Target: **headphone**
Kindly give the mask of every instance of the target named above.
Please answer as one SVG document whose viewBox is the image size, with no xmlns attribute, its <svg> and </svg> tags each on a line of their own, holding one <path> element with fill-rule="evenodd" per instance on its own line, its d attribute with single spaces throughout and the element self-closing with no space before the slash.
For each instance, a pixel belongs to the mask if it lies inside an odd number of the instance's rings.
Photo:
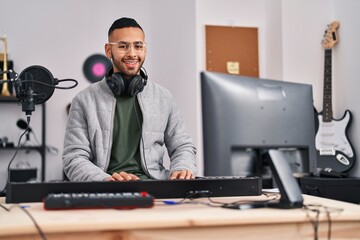
<svg viewBox="0 0 360 240">
<path fill-rule="evenodd" d="M 113 72 L 113 65 L 112 67 L 111 65 L 106 74 L 106 81 L 109 87 L 112 91 L 115 97 L 127 96 L 132 97 L 136 95 L 143 90 L 147 82 L 148 77 L 145 69 L 143 68 L 140 69 L 140 75 L 135 75 L 128 80 L 123 78 L 122 74 L 119 72 Z"/>
</svg>

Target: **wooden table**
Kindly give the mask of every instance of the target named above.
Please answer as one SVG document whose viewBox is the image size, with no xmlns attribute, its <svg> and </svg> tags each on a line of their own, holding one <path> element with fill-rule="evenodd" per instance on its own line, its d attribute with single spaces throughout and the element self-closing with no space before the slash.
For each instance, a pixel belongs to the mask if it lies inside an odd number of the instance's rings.
<svg viewBox="0 0 360 240">
<path fill-rule="evenodd" d="M 41 239 L 38 231 L 28 215 L 19 206 L 25 208 L 36 221 L 48 239 L 75 239 L 79 240 L 86 239 L 107 239 L 136 240 L 140 239 L 155 240 L 162 240 L 169 239 L 174 240 L 207 239 L 254 239 L 258 240 L 265 239 L 295 240 L 314 239 L 314 229 L 310 219 L 315 219 L 315 212 L 302 209 L 292 209 L 288 210 L 280 209 L 260 208 L 244 210 L 237 210 L 206 206 L 198 202 L 209 203 L 208 199 L 195 200 L 192 204 L 164 205 L 161 200 L 156 200 L 155 207 L 147 209 L 121 210 L 109 209 L 79 210 L 67 210 L 47 211 L 43 209 L 42 203 L 4 204 L 3 197 L 0 201 L 4 207 L 10 208 L 9 212 L 0 207 L 0 239 L 12 240 L 17 239 Z M 314 204 L 320 204 L 334 211 L 330 214 L 331 220 L 331 239 L 360 239 L 360 205 L 305 195 L 304 200 L 305 205 Z M 321 211 L 319 218 L 319 239 L 327 239 L 328 229 L 328 220 L 325 211 Z M 237 200 L 258 200 L 266 198 L 266 196 L 257 196 L 255 197 L 243 197 L 213 198 L 214 201 L 229 202 Z"/>
</svg>

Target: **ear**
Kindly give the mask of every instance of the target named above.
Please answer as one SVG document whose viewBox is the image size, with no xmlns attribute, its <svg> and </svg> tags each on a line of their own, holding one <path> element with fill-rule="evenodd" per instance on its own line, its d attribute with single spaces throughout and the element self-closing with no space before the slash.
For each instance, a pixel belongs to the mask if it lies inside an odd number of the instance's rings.
<svg viewBox="0 0 360 240">
<path fill-rule="evenodd" d="M 111 45 L 107 43 L 106 43 L 104 47 L 106 56 L 107 56 L 110 60 L 112 56 L 111 53 Z"/>
<path fill-rule="evenodd" d="M 147 54 L 147 48 L 145 48 L 144 55 L 145 58 Z"/>
</svg>

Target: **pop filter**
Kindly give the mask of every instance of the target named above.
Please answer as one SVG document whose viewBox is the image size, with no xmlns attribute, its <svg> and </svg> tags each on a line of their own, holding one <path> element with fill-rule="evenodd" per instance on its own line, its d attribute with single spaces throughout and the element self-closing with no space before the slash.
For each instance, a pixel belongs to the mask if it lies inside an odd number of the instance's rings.
<svg viewBox="0 0 360 240">
<path fill-rule="evenodd" d="M 34 65 L 26 68 L 20 73 L 19 77 L 21 84 L 21 90 L 27 91 L 28 90 L 32 90 L 33 94 L 34 102 L 36 104 L 41 104 L 47 101 L 51 97 L 54 92 L 55 88 L 54 86 L 58 84 L 58 80 L 54 78 L 50 71 L 44 67 L 38 65 Z"/>
</svg>

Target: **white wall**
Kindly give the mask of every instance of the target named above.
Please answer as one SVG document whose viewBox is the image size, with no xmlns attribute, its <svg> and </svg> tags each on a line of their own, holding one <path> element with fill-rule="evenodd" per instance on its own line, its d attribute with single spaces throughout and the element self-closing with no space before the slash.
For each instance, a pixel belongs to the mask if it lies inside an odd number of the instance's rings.
<svg viewBox="0 0 360 240">
<path fill-rule="evenodd" d="M 354 117 L 349 130 L 349 138 L 355 148 L 355 152 L 359 152 L 360 142 L 356 136 L 360 135 L 359 122 L 360 109 L 358 105 L 359 97 L 357 93 L 360 83 L 358 79 L 358 64 L 357 57 L 360 53 L 359 47 L 360 37 L 360 1 L 320 0 L 311 1 L 291 0 L 259 0 L 255 1 L 247 0 L 225 0 L 221 1 L 213 0 L 196 0 L 197 33 L 197 66 L 198 72 L 205 70 L 204 25 L 244 26 L 259 27 L 259 39 L 260 77 L 312 84 L 314 97 L 314 106 L 320 111 L 322 107 L 322 97 L 324 66 L 324 50 L 320 44 L 328 24 L 335 20 L 340 20 L 339 34 L 340 40 L 333 52 L 333 102 L 334 118 L 338 119 L 343 116 L 345 109 L 350 109 Z M 198 80 L 198 127 L 198 143 L 200 150 L 202 147 L 200 85 Z M 360 176 L 360 165 L 358 160 L 350 172 L 351 176 Z"/>
<path fill-rule="evenodd" d="M 314 105 L 318 111 L 322 110 L 323 87 L 324 71 L 324 49 L 321 44 L 327 25 L 336 20 L 340 21 L 340 26 L 338 30 L 338 36 L 339 40 L 332 50 L 332 87 L 333 117 L 340 120 L 347 108 L 352 112 L 353 120 L 349 129 L 349 139 L 352 143 L 358 155 L 360 152 L 360 142 L 358 137 L 360 133 L 359 123 L 360 119 L 359 95 L 357 91 L 360 87 L 360 83 L 358 79 L 358 75 L 360 47 L 358 43 L 360 42 L 360 1 L 354 0 L 345 1 L 335 0 L 327 0 L 305 1 L 292 0 L 288 1 L 282 0 L 283 58 L 283 74 L 284 80 L 313 84 Z M 349 173 L 353 176 L 360 176 L 360 172 L 359 155 L 354 167 Z"/>
<path fill-rule="evenodd" d="M 189 133 L 196 144 L 197 139 L 196 135 L 197 127 L 197 111 L 196 104 L 197 100 L 196 75 L 195 16 L 195 5 L 194 1 L 160 0 L 153 0 L 150 9 L 151 14 L 152 29 L 148 32 L 152 33 L 151 40 L 151 75 L 155 81 L 161 84 L 170 90 L 174 96 L 181 110 L 185 123 L 186 128 Z"/>
<path fill-rule="evenodd" d="M 346 1 L 347 5 L 342 2 L 344 1 L 336 0 L 334 3 L 334 9 L 335 18 L 340 20 L 339 37 L 339 43 L 334 50 L 333 59 L 334 69 L 335 69 L 333 82 L 334 96 L 334 118 L 341 118 L 343 115 L 345 110 L 348 109 L 352 112 L 353 120 L 348 133 L 357 154 L 357 161 L 354 167 L 350 172 L 350 175 L 360 177 L 360 108 L 359 104 L 360 100 L 360 96 L 359 92 L 360 86 L 359 76 L 360 36 L 360 1 L 354 0 Z"/>
<path fill-rule="evenodd" d="M 47 145 L 57 147 L 61 153 L 57 155 L 47 153 L 46 180 L 62 179 L 62 167 L 61 156 L 66 120 L 66 106 L 77 93 L 90 84 L 85 78 L 82 71 L 83 62 L 91 54 L 104 52 L 104 45 L 107 40 L 107 31 L 115 19 L 126 16 L 135 18 L 144 29 L 149 47 L 149 51 L 145 64 L 150 80 L 163 84 L 172 92 L 177 100 L 184 117 L 185 123 L 192 137 L 196 141 L 196 109 L 196 88 L 192 86 L 196 76 L 195 69 L 196 56 L 195 51 L 195 18 L 194 1 L 158 0 L 151 1 L 141 0 L 128 1 L 108 0 L 56 0 L 52 1 L 42 0 L 0 0 L 0 9 L 4 10 L 0 17 L 0 34 L 3 35 L 5 27 L 7 29 L 9 58 L 15 63 L 15 70 L 19 73 L 26 67 L 37 64 L 41 65 L 49 69 L 56 78 L 72 78 L 79 81 L 79 86 L 71 90 L 56 90 L 53 96 L 46 102 L 47 108 Z M 14 104 L 0 104 L 0 136 L 8 136 L 11 141 L 16 141 L 21 132 L 16 126 L 16 121 L 25 116 L 21 111 L 21 107 Z M 0 189 L 5 181 L 6 173 L 6 167 L 12 155 L 10 152 L 0 152 Z M 39 139 L 41 136 L 40 106 L 37 106 L 31 121 L 31 125 Z M 39 166 L 40 156 L 34 153 L 34 156 L 25 156 L 33 167 Z"/>
<path fill-rule="evenodd" d="M 350 134 L 354 147 L 360 150 L 360 141 L 355 137 L 360 135 L 359 122 L 360 108 L 356 105 L 359 101 L 357 91 L 359 85 L 357 67 L 359 54 L 360 30 L 360 1 L 354 0 L 305 0 L 174 0 L 136 0 L 132 1 L 114 0 L 0 0 L 0 9 L 5 9 L 0 15 L 0 35 L 7 29 L 9 54 L 15 65 L 15 70 L 20 72 L 26 67 L 39 64 L 47 68 L 58 78 L 73 78 L 79 80 L 79 87 L 71 90 L 56 90 L 51 99 L 47 101 L 47 144 L 56 147 L 61 151 L 58 155 L 47 153 L 46 180 L 61 179 L 62 175 L 61 156 L 66 119 L 65 107 L 76 93 L 90 84 L 83 75 L 82 70 L 83 61 L 92 53 L 103 53 L 103 46 L 107 39 L 107 30 L 114 20 L 123 16 L 135 17 L 144 28 L 149 46 L 149 51 L 145 66 L 151 79 L 169 88 L 173 93 L 183 113 L 186 126 L 199 148 L 198 157 L 200 175 L 203 171 L 202 160 L 202 144 L 199 73 L 205 69 L 204 25 L 247 26 L 259 28 L 259 43 L 260 77 L 310 83 L 314 86 L 314 105 L 321 110 L 323 71 L 323 50 L 321 46 L 321 39 L 327 24 L 336 19 L 341 22 L 339 33 L 341 40 L 334 50 L 334 77 L 334 117 L 339 118 L 347 108 L 351 110 L 354 118 Z M 24 117 L 20 107 L 13 104 L 0 104 L 0 136 L 10 136 L 14 142 L 22 132 L 14 125 L 17 119 Z M 12 154 L 8 153 L 0 153 L 0 184 L 5 178 L 5 168 Z M 40 107 L 38 106 L 32 117 L 32 126 L 40 139 Z M 357 163 L 352 173 L 360 176 L 360 165 Z M 35 154 L 32 158 L 35 166 L 40 157 Z"/>
<path fill-rule="evenodd" d="M 228 0 L 221 1 L 213 0 L 197 0 L 197 12 L 196 16 L 197 22 L 197 54 L 198 52 L 197 64 L 198 72 L 205 70 L 206 63 L 205 62 L 205 25 L 237 26 L 244 27 L 254 27 L 258 28 L 259 44 L 259 55 L 260 77 L 283 80 L 282 61 L 282 37 L 281 14 L 281 0 Z M 200 90 L 200 81 L 198 76 L 198 116 L 198 146 L 200 150 L 199 159 L 203 159 L 202 150 L 203 152 L 202 139 L 201 109 Z M 203 168 L 203 162 L 200 162 L 202 171 Z"/>
</svg>

